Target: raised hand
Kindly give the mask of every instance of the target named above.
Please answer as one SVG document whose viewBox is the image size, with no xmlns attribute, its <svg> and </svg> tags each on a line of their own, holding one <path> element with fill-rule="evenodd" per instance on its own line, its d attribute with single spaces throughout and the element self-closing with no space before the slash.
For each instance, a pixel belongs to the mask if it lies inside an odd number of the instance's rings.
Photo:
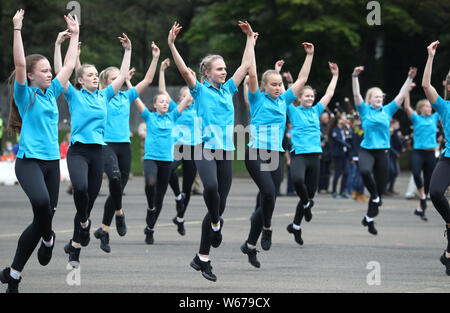
<svg viewBox="0 0 450 313">
<path fill-rule="evenodd" d="M 355 67 L 353 72 L 353 76 L 354 75 L 358 76 L 363 70 L 364 72 L 364 66 L 357 66 L 359 67 Z"/>
<path fill-rule="evenodd" d="M 64 16 L 64 20 L 65 19 L 67 24 L 67 28 L 70 32 L 72 34 L 78 34 L 79 32 L 79 25 L 78 20 L 76 15 L 73 16 L 69 14 L 70 15 Z"/>
<path fill-rule="evenodd" d="M 171 59 L 167 58 L 162 62 L 161 63 L 161 68 L 159 68 L 163 71 L 165 71 L 170 65 L 170 60 Z"/>
<path fill-rule="evenodd" d="M 437 41 L 432 42 L 427 48 L 428 54 L 430 56 L 434 57 L 437 48 L 440 43 L 438 39 Z"/>
<path fill-rule="evenodd" d="M 19 31 L 22 27 L 22 23 L 25 11 L 22 9 L 21 9 L 17 11 L 13 18 L 13 21 L 14 29 L 19 29 Z"/>
<path fill-rule="evenodd" d="M 176 38 L 182 28 L 183 27 L 179 25 L 178 22 L 174 22 L 174 23 L 170 31 L 169 30 L 168 40 L 168 44 L 174 44 Z"/>
<path fill-rule="evenodd" d="M 250 36 L 254 35 L 254 33 L 250 25 L 247 21 L 243 22 L 242 21 L 238 21 L 238 26 L 241 28 L 242 32 L 248 36 Z M 257 38 L 256 36 L 255 40 Z"/>
<path fill-rule="evenodd" d="M 289 83 L 293 83 L 293 78 L 290 72 L 283 72 L 282 75 L 286 80 Z"/>
<path fill-rule="evenodd" d="M 308 55 L 312 55 L 314 52 L 314 45 L 311 43 L 307 42 L 303 42 L 302 44 L 305 50 L 305 51 Z"/>
<path fill-rule="evenodd" d="M 330 70 L 333 76 L 334 75 L 338 75 L 339 73 L 339 69 L 337 64 L 336 63 L 328 62 Z"/>
<path fill-rule="evenodd" d="M 413 67 L 410 67 L 408 74 L 408 78 L 409 77 L 412 79 L 414 79 L 417 73 L 417 68 Z"/>
<path fill-rule="evenodd" d="M 279 73 L 280 73 L 283 66 L 285 62 L 284 60 L 278 60 L 275 64 L 275 70 Z"/>
<path fill-rule="evenodd" d="M 160 50 L 158 46 L 152 41 L 152 54 L 153 58 L 159 58 L 160 54 Z"/>
<path fill-rule="evenodd" d="M 127 79 L 125 80 L 130 81 L 131 81 L 131 80 L 135 73 L 135 69 L 134 67 L 128 72 Z"/>
<path fill-rule="evenodd" d="M 61 32 L 59 32 L 57 37 L 56 44 L 60 45 L 67 39 L 71 37 L 70 31 L 67 28 L 65 31 Z"/>
<path fill-rule="evenodd" d="M 123 33 L 123 37 L 118 37 L 118 38 L 120 41 L 122 45 L 125 50 L 131 50 L 131 42 L 127 36 L 127 35 Z"/>
</svg>

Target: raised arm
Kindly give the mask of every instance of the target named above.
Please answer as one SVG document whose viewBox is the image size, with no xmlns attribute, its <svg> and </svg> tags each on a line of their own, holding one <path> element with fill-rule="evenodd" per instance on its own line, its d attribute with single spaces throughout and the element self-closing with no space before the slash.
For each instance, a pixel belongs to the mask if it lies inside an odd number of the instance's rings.
<svg viewBox="0 0 450 313">
<path fill-rule="evenodd" d="M 254 51 L 253 50 L 252 56 L 251 54 L 252 60 L 251 65 L 248 72 L 249 75 L 244 79 L 247 80 L 247 86 L 245 80 L 244 82 L 244 98 L 246 101 L 247 108 L 249 111 L 248 91 L 255 94 L 259 87 L 257 74 L 256 59 Z M 258 35 L 256 35 L 257 39 Z"/>
<path fill-rule="evenodd" d="M 123 33 L 123 37 L 118 37 L 124 49 L 124 53 L 123 60 L 121 66 L 119 75 L 111 84 L 114 91 L 117 94 L 121 88 L 125 81 L 128 75 L 129 70 L 131 61 L 131 53 L 132 47 L 131 42 L 127 36 L 127 35 Z"/>
<path fill-rule="evenodd" d="M 170 65 L 170 60 L 171 59 L 167 58 L 162 62 L 161 63 L 159 73 L 159 82 L 158 87 L 159 93 L 162 93 L 166 95 L 170 98 L 171 98 L 168 92 L 167 92 L 165 80 L 165 71 Z"/>
<path fill-rule="evenodd" d="M 25 84 L 27 79 L 26 72 L 26 62 L 21 33 L 23 17 L 24 17 L 24 10 L 18 10 L 13 18 L 14 31 L 13 38 L 13 52 L 14 62 L 16 77 L 16 81 L 21 84 Z"/>
<path fill-rule="evenodd" d="M 401 106 L 407 93 L 409 92 L 410 86 L 417 73 L 417 68 L 413 67 L 410 67 L 408 74 L 408 76 L 399 93 L 395 98 L 395 102 L 398 107 L 402 107 Z"/>
<path fill-rule="evenodd" d="M 79 28 L 79 24 L 76 15 L 72 16 L 70 14 L 64 17 L 67 23 L 67 27 L 70 33 L 70 40 L 68 49 L 65 58 L 64 63 L 61 69 L 58 73 L 56 77 L 57 77 L 62 86 L 67 86 L 69 80 L 72 73 L 75 68 L 78 51 Z"/>
<path fill-rule="evenodd" d="M 281 71 L 283 66 L 285 62 L 284 60 L 278 60 L 275 64 L 275 71 L 277 71 L 281 76 Z M 285 88 L 284 84 L 282 84 L 282 91 L 280 92 L 284 93 L 286 89 Z"/>
<path fill-rule="evenodd" d="M 177 50 L 175 46 L 175 40 L 180 31 L 182 27 L 175 21 L 169 33 L 168 38 L 168 42 L 169 48 L 171 52 L 175 63 L 181 75 L 185 81 L 188 86 L 191 90 L 195 88 L 197 80 L 196 79 L 189 70 L 181 56 Z"/>
<path fill-rule="evenodd" d="M 288 84 L 288 88 L 290 88 L 292 86 L 293 82 L 293 78 L 290 72 L 283 72 L 282 75 L 286 80 Z"/>
<path fill-rule="evenodd" d="M 422 81 L 422 86 L 426 95 L 427 99 L 433 104 L 437 101 L 438 95 L 438 94 L 435 88 L 431 85 L 431 81 L 432 65 L 436 50 L 440 42 L 439 43 L 439 40 L 432 42 L 427 48 L 428 53 L 428 57 L 425 68 Z"/>
<path fill-rule="evenodd" d="M 243 95 L 246 108 L 249 113 L 250 111 L 250 106 L 248 97 L 249 85 L 249 81 L 250 79 L 248 74 L 244 80 L 243 85 Z"/>
<path fill-rule="evenodd" d="M 327 106 L 331 100 L 334 94 L 335 89 L 337 84 L 339 73 L 339 69 L 336 63 L 328 62 L 332 76 L 332 78 L 329 84 L 325 94 L 320 101 L 321 104 L 326 108 Z"/>
<path fill-rule="evenodd" d="M 405 96 L 403 108 L 410 119 L 414 112 L 412 109 L 410 105 L 410 92 L 416 85 L 413 81 L 410 85 L 409 89 Z"/>
<path fill-rule="evenodd" d="M 301 43 L 304 47 L 306 53 L 306 57 L 298 76 L 297 80 L 292 84 L 291 88 L 295 96 L 298 97 L 300 94 L 301 90 L 307 82 L 311 67 L 313 58 L 314 50 L 314 45 L 310 43 L 306 42 Z"/>
<path fill-rule="evenodd" d="M 193 98 L 190 93 L 187 93 L 187 94 L 179 104 L 178 103 L 177 109 L 180 114 L 182 114 L 184 110 L 190 106 L 193 102 Z"/>
<path fill-rule="evenodd" d="M 359 78 L 358 77 L 361 72 L 364 71 L 364 66 L 357 66 L 359 67 L 355 67 L 353 72 L 352 75 L 352 86 L 354 101 L 356 106 L 360 106 L 362 104 L 363 100 L 363 99 L 360 92 Z"/>
<path fill-rule="evenodd" d="M 79 42 L 78 44 L 77 57 L 76 63 L 75 70 L 79 70 L 77 69 L 81 68 L 80 54 L 81 54 L 81 44 L 83 43 Z"/>
<path fill-rule="evenodd" d="M 160 50 L 157 45 L 153 42 L 152 43 L 152 61 L 146 74 L 143 80 L 137 84 L 135 88 L 139 95 L 141 95 L 145 89 L 149 88 L 148 87 L 152 82 L 154 78 L 159 58 L 160 54 Z"/>
<path fill-rule="evenodd" d="M 256 41 L 258 37 L 258 33 L 254 33 L 249 23 L 247 22 L 243 22 L 239 21 L 239 26 L 244 33 L 247 37 L 246 44 L 242 59 L 241 64 L 235 72 L 232 77 L 234 83 L 237 88 L 244 79 L 251 66 L 254 61 L 254 48 Z M 252 86 L 249 85 L 250 91 Z M 256 61 L 255 64 L 256 67 Z"/>
<path fill-rule="evenodd" d="M 145 105 L 140 98 L 136 98 L 136 99 L 134 102 L 139 113 L 142 114 L 144 111 L 146 107 Z M 126 80 L 126 84 L 128 89 L 130 89 L 134 86 L 131 83 L 131 79 L 133 76 L 135 72 L 135 68 L 132 68 L 129 72 Z"/>
<path fill-rule="evenodd" d="M 62 63 L 61 48 L 61 44 L 67 39 L 71 37 L 70 32 L 67 28 L 65 31 L 59 33 L 55 42 L 54 59 L 54 66 L 55 74 L 57 75 L 61 70 L 63 66 Z"/>
</svg>

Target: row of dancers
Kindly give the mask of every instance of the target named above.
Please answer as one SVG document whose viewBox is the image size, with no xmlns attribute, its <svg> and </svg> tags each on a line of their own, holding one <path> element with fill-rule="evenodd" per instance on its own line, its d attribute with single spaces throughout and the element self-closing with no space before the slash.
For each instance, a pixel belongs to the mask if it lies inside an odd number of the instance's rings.
<svg viewBox="0 0 450 313">
<path fill-rule="evenodd" d="M 101 186 L 103 171 L 108 175 L 110 193 L 105 203 L 102 225 L 94 233 L 103 251 L 110 252 L 109 239 L 110 226 L 114 217 L 118 234 L 123 237 L 127 231 L 121 198 L 129 176 L 131 160 L 129 118 L 130 106 L 133 101 L 147 125 L 143 163 L 147 204 L 145 238 L 147 244 L 153 244 L 156 224 L 171 175 L 179 164 L 183 163 L 183 192 L 177 194 L 177 215 L 173 221 L 181 235 L 185 235 L 184 214 L 189 202 L 190 190 L 197 170 L 204 187 L 203 196 L 207 210 L 202 223 L 200 247 L 189 265 L 210 281 L 217 281 L 209 258 L 211 247 L 218 248 L 222 241 L 223 217 L 232 180 L 234 110 L 233 97 L 248 73 L 248 97 L 251 120 L 251 138 L 245 152 L 245 165 L 259 190 L 257 207 L 252 216 L 248 237 L 240 248 L 254 267 L 260 267 L 255 248 L 260 237 L 263 251 L 271 248 L 273 230 L 271 220 L 281 179 L 281 161 L 274 167 L 269 165 L 284 152 L 282 144 L 287 115 L 292 123 L 291 173 L 296 193 L 300 197 L 293 222 L 286 227 L 298 244 L 303 245 L 301 222 L 311 220 L 319 174 L 319 156 L 321 152 L 319 117 L 333 97 L 339 75 L 338 65 L 328 61 L 331 79 L 323 97 L 317 103 L 315 90 L 307 84 L 314 54 L 314 44 L 302 42 L 306 56 L 296 79 L 286 91 L 279 70 L 266 70 L 259 84 L 254 48 L 259 34 L 253 31 L 248 22 L 237 23 L 247 39 L 240 65 L 228 80 L 226 63 L 220 55 L 207 55 L 200 63 L 200 80 L 186 64 L 174 44 L 182 28 L 176 21 L 169 32 L 168 43 L 175 65 L 188 86 L 180 91 L 179 104 L 175 103 L 165 89 L 164 72 L 170 64 L 165 60 L 160 69 L 160 91 L 153 101 L 154 110 L 149 110 L 139 97 L 153 81 L 160 54 L 159 48 L 152 42 L 152 61 L 144 79 L 133 87 L 130 82 L 131 42 L 125 34 L 118 38 L 125 51 L 120 69 L 111 66 L 99 74 L 94 65 L 80 63 L 79 25 L 76 16 L 65 16 L 67 30 L 59 34 L 55 46 L 54 68 L 57 76 L 53 78 L 50 63 L 44 56 L 33 54 L 25 57 L 21 34 L 24 11 L 19 9 L 13 18 L 14 32 L 13 50 L 15 70 L 10 78 L 11 104 L 9 127 L 21 134 L 15 170 L 20 184 L 32 204 L 34 220 L 21 235 L 12 265 L 0 272 L 0 281 L 8 285 L 7 292 L 18 292 L 23 268 L 39 243 L 38 260 L 43 267 L 50 262 L 55 242 L 52 220 L 57 206 L 59 186 L 58 115 L 57 96 L 63 94 L 69 106 L 71 121 L 70 147 L 67 156 L 76 212 L 72 239 L 63 247 L 73 268 L 80 266 L 80 251 L 90 243 L 90 215 Z M 389 121 L 405 100 L 418 70 L 411 67 L 398 95 L 387 105 L 383 106 L 384 95 L 379 87 L 368 89 L 365 99 L 361 96 L 358 77 L 364 69 L 360 66 L 353 69 L 352 80 L 354 100 L 362 121 L 364 135 L 359 156 L 359 166 L 365 185 L 370 193 L 367 212 L 361 223 L 372 234 L 377 235 L 374 219 L 378 215 L 387 178 L 389 139 Z M 447 230 L 450 226 L 449 205 L 444 193 L 449 184 L 448 171 L 450 152 L 446 149 L 430 179 L 429 192 L 434 205 L 445 221 Z M 428 134 L 435 133 L 436 119 L 429 108 L 415 115 L 407 104 L 405 108 L 414 123 L 417 155 L 424 158 L 436 144 Z M 428 59 L 422 83 L 427 98 L 442 120 L 446 136 L 449 127 L 448 102 L 440 97 L 430 83 L 432 61 L 439 42 L 435 41 L 428 48 Z M 441 259 L 450 276 L 450 241 Z M 61 44 L 66 39 L 71 39 L 63 63 L 61 55 Z M 190 136 L 177 132 L 175 140 L 173 130 L 178 123 Z M 69 80 L 74 69 L 76 82 L 73 86 Z M 182 157 L 174 162 L 175 149 Z M 428 192 L 426 182 L 421 195 Z M 129 89 L 121 90 L 125 82 Z"/>
</svg>

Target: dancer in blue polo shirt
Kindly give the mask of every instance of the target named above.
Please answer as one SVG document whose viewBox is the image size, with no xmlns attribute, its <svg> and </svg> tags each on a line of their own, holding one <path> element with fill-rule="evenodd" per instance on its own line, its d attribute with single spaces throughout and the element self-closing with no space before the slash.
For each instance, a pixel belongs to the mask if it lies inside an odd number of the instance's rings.
<svg viewBox="0 0 450 313">
<path fill-rule="evenodd" d="M 182 115 L 176 122 L 173 132 L 175 143 L 174 142 L 175 159 L 171 166 L 171 170 L 169 183 L 175 195 L 176 207 L 177 214 L 172 221 L 177 226 L 177 230 L 180 235 L 184 236 L 186 232 L 184 225 L 184 215 L 189 204 L 192 187 L 197 171 L 194 159 L 194 147 L 202 143 L 200 125 L 196 110 L 192 104 L 190 104 L 184 111 Z M 170 59 L 166 59 L 161 63 L 159 75 L 159 92 L 164 94 L 170 98 L 170 96 L 166 89 L 165 76 L 165 71 L 170 65 Z M 179 102 L 183 101 L 186 96 L 193 100 L 188 87 L 186 86 L 180 89 L 179 94 Z M 183 177 L 182 192 L 180 188 L 176 170 L 182 164 Z M 176 104 L 171 98 L 169 108 L 169 112 L 176 108 Z M 192 75 L 196 75 L 194 71 Z"/>
<path fill-rule="evenodd" d="M 315 91 L 311 86 L 305 85 L 300 92 L 296 101 L 288 106 L 287 113 L 292 125 L 291 173 L 293 182 L 296 192 L 300 199 L 297 205 L 293 222 L 287 226 L 287 231 L 292 234 L 297 244 L 303 245 L 301 224 L 303 216 L 308 223 L 312 218 L 312 208 L 314 204 L 313 199 L 318 186 L 320 170 L 320 161 L 319 156 L 322 151 L 321 144 L 320 121 L 319 117 L 326 108 L 333 96 L 338 81 L 339 71 L 337 64 L 328 62 L 329 67 L 332 77 L 324 95 L 317 104 L 313 106 L 315 98 Z M 312 62 L 314 47 L 312 44 L 305 45 L 305 50 Z"/>
<path fill-rule="evenodd" d="M 69 83 L 65 86 L 64 97 L 68 103 L 71 119 L 71 139 L 67 157 L 68 169 L 73 188 L 73 195 L 77 213 L 74 219 L 74 230 L 72 240 L 64 247 L 64 251 L 69 255 L 69 264 L 74 267 L 78 267 L 81 248 L 89 245 L 91 222 L 89 218 L 92 209 L 101 187 L 104 165 L 103 155 L 104 137 L 107 113 L 107 104 L 119 91 L 127 77 L 131 58 L 131 42 L 124 33 L 119 39 L 125 51 L 119 75 L 108 87 L 102 90 L 98 90 L 98 73 L 94 65 L 87 64 L 81 65 L 76 72 L 76 88 Z M 59 65 L 57 60 L 54 68 Z M 58 49 L 54 47 L 56 55 Z"/>
<path fill-rule="evenodd" d="M 411 169 L 419 195 L 419 206 L 413 213 L 418 216 L 424 221 L 428 220 L 425 214 L 427 203 L 426 201 L 429 190 L 429 186 L 431 178 L 436 162 L 435 150 L 437 146 L 437 125 L 440 117 L 438 112 L 432 113 L 432 108 L 430 102 L 426 99 L 419 100 L 416 105 L 416 112 L 413 111 L 410 105 L 410 96 L 408 92 L 405 98 L 404 105 L 404 109 L 411 121 L 414 127 L 413 136 L 414 144 L 410 157 Z M 414 88 L 416 84 L 412 83 L 410 89 Z"/>
<path fill-rule="evenodd" d="M 50 262 L 55 241 L 55 234 L 52 230 L 52 220 L 58 200 L 60 178 L 59 163 L 58 126 L 59 112 L 56 100 L 63 90 L 75 67 L 79 32 L 79 26 L 76 17 L 65 16 L 70 41 L 65 64 L 53 80 L 50 63 L 44 56 L 35 54 L 25 57 L 21 33 L 24 10 L 18 10 L 13 19 L 14 28 L 13 43 L 13 51 L 15 70 L 10 78 L 11 90 L 9 128 L 20 134 L 19 150 L 15 166 L 16 175 L 21 186 L 31 202 L 34 217 L 32 222 L 20 236 L 14 260 L 10 268 L 6 268 L 0 272 L 0 282 L 9 284 L 6 293 L 16 293 L 21 279 L 21 272 L 41 239 L 41 245 L 37 254 L 39 263 L 44 266 Z"/>
<path fill-rule="evenodd" d="M 106 146 L 103 147 L 104 169 L 109 181 L 109 189 L 110 193 L 105 203 L 102 224 L 94 233 L 95 238 L 100 239 L 100 248 L 108 254 L 111 250 L 109 243 L 109 236 L 110 226 L 115 215 L 116 230 L 120 236 L 125 236 L 127 229 L 125 221 L 125 215 L 122 208 L 122 199 L 123 191 L 128 181 L 131 167 L 130 124 L 130 104 L 136 100 L 148 87 L 152 83 L 156 70 L 160 53 L 158 46 L 152 41 L 152 60 L 149 68 L 143 80 L 136 85 L 136 87 L 131 86 L 130 80 L 134 73 L 134 69 L 131 70 L 126 82 L 129 89 L 126 91 L 119 91 L 117 95 L 110 100 L 107 105 L 107 115 L 104 139 Z M 114 67 L 109 67 L 100 73 L 99 78 L 99 90 L 102 90 L 111 84 L 118 76 L 120 72 L 118 68 Z"/>
<path fill-rule="evenodd" d="M 241 247 L 241 251 L 248 256 L 249 263 L 258 269 L 261 265 L 256 256 L 256 243 L 261 233 L 261 247 L 265 250 L 269 250 L 271 246 L 272 228 L 271 221 L 276 199 L 276 195 L 282 180 L 282 155 L 285 151 L 282 146 L 285 129 L 287 108 L 299 95 L 307 80 L 312 62 L 312 54 L 307 54 L 303 65 L 296 80 L 286 92 L 284 88 L 282 78 L 278 70 L 266 70 L 262 76 L 261 88 L 265 91 L 260 91 L 259 88 L 255 56 L 249 71 L 248 99 L 251 117 L 250 132 L 250 141 L 246 149 L 246 155 L 245 162 L 247 170 L 259 189 L 260 204 L 251 218 L 251 227 L 247 240 Z M 308 43 L 302 43 L 306 47 L 313 46 Z"/>
<path fill-rule="evenodd" d="M 202 232 L 199 252 L 192 261 L 191 265 L 195 270 L 200 271 L 205 278 L 214 282 L 218 278 L 213 274 L 209 258 L 210 246 L 217 248 L 221 244 L 223 221 L 221 217 L 225 209 L 226 201 L 232 183 L 232 162 L 234 146 L 233 142 L 234 124 L 234 114 L 233 95 L 237 92 L 237 88 L 243 80 L 252 62 L 252 54 L 255 43 L 255 34 L 248 23 L 239 22 L 240 29 L 247 35 L 246 46 L 241 64 L 231 78 L 226 81 L 227 72 L 225 63 L 222 57 L 218 55 L 209 55 L 204 58 L 199 66 L 202 78 L 200 83 L 186 65 L 177 50 L 174 43 L 181 28 L 176 21 L 169 33 L 168 42 L 174 60 L 180 73 L 189 87 L 194 100 L 194 106 L 202 124 L 202 144 L 195 147 L 201 154 L 195 163 L 204 187 L 204 198 L 208 211 L 202 223 Z"/>
<path fill-rule="evenodd" d="M 174 128 L 176 121 L 187 107 L 192 103 L 192 97 L 185 97 L 175 109 L 169 112 L 169 106 L 170 98 L 164 94 L 159 94 L 154 97 L 154 104 L 155 112 L 150 112 L 143 102 L 138 98 L 135 102 L 137 108 L 147 126 L 147 131 L 145 139 L 145 153 L 143 162 L 145 182 L 145 190 L 148 206 L 146 220 L 147 225 L 144 231 L 146 244 L 154 244 L 154 228 L 162 208 L 163 204 L 163 200 L 169 183 L 170 171 L 174 153 L 174 141 L 172 137 L 172 129 Z"/>
<path fill-rule="evenodd" d="M 417 72 L 417 68 L 409 68 L 408 76 L 399 93 L 394 100 L 385 106 L 383 106 L 383 100 L 384 96 L 382 90 L 377 87 L 370 88 L 367 92 L 365 102 L 360 93 L 358 76 L 365 68 L 360 66 L 354 69 L 352 76 L 352 84 L 354 100 L 358 111 L 361 117 L 362 125 L 364 132 L 364 136 L 359 154 L 359 161 L 360 171 L 365 185 L 371 196 L 369 201 L 367 214 L 362 221 L 363 226 L 368 227 L 369 233 L 376 235 L 377 231 L 374 225 L 374 218 L 378 215 L 379 207 L 382 203 L 381 198 L 387 182 L 389 165 L 390 131 L 389 133 L 390 120 L 402 104 L 409 87 Z"/>
<path fill-rule="evenodd" d="M 448 139 L 450 138 L 450 103 L 449 99 L 442 99 L 431 84 L 432 63 L 440 41 L 436 41 L 427 46 L 428 57 L 422 80 L 422 86 L 427 98 L 430 102 L 433 108 L 438 112 L 441 117 L 445 135 L 447 139 L 446 147 L 433 172 L 430 183 L 430 196 L 434 206 L 441 216 L 446 224 L 447 242 L 447 247 L 445 252 L 441 255 L 440 260 L 442 264 L 446 267 L 446 274 L 450 276 L 450 210 L 449 203 L 445 194 L 447 189 L 450 184 L 450 143 Z M 450 90 L 450 84 L 447 79 L 446 90 L 446 98 Z"/>
</svg>

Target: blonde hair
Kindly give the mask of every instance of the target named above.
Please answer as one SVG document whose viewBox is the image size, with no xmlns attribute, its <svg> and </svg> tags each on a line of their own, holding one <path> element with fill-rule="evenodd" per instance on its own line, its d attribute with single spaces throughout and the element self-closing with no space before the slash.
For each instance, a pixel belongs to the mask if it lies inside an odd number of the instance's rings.
<svg viewBox="0 0 450 313">
<path fill-rule="evenodd" d="M 268 77 L 272 75 L 277 75 L 281 77 L 281 76 L 276 70 L 270 69 L 271 70 L 266 70 L 263 74 L 261 80 L 261 91 L 265 91 L 264 87 L 262 86 L 267 85 L 268 81 Z"/>
<path fill-rule="evenodd" d="M 428 103 L 430 102 L 426 99 L 422 99 L 418 101 L 416 105 L 416 113 L 420 115 L 421 113 L 421 109 Z"/>
<path fill-rule="evenodd" d="M 108 85 L 107 80 L 108 82 L 108 76 L 110 72 L 114 71 L 114 70 L 118 71 L 120 70 L 116 67 L 112 66 L 103 70 L 99 75 L 99 88 L 97 89 L 101 90 L 107 87 Z"/>
<path fill-rule="evenodd" d="M 214 55 L 210 54 L 210 55 L 205 56 L 200 63 L 200 72 L 202 76 L 201 77 L 201 84 L 202 82 L 203 84 L 207 77 L 206 73 L 207 69 L 208 71 L 211 70 L 212 62 L 216 60 L 216 59 L 220 59 L 223 60 L 223 57 L 219 55 Z"/>
<path fill-rule="evenodd" d="M 370 100 L 372 96 L 375 91 L 381 91 L 379 92 L 383 93 L 381 89 L 378 87 L 373 87 L 369 89 L 368 89 L 366 93 L 365 99 L 365 103 L 368 104 L 370 104 Z"/>
<path fill-rule="evenodd" d="M 95 66 L 90 64 L 83 64 L 76 70 L 75 75 L 75 87 L 80 90 L 82 87 L 80 83 L 78 82 L 78 78 L 80 78 L 84 75 L 85 69 L 91 67 L 95 68 Z"/>
</svg>

